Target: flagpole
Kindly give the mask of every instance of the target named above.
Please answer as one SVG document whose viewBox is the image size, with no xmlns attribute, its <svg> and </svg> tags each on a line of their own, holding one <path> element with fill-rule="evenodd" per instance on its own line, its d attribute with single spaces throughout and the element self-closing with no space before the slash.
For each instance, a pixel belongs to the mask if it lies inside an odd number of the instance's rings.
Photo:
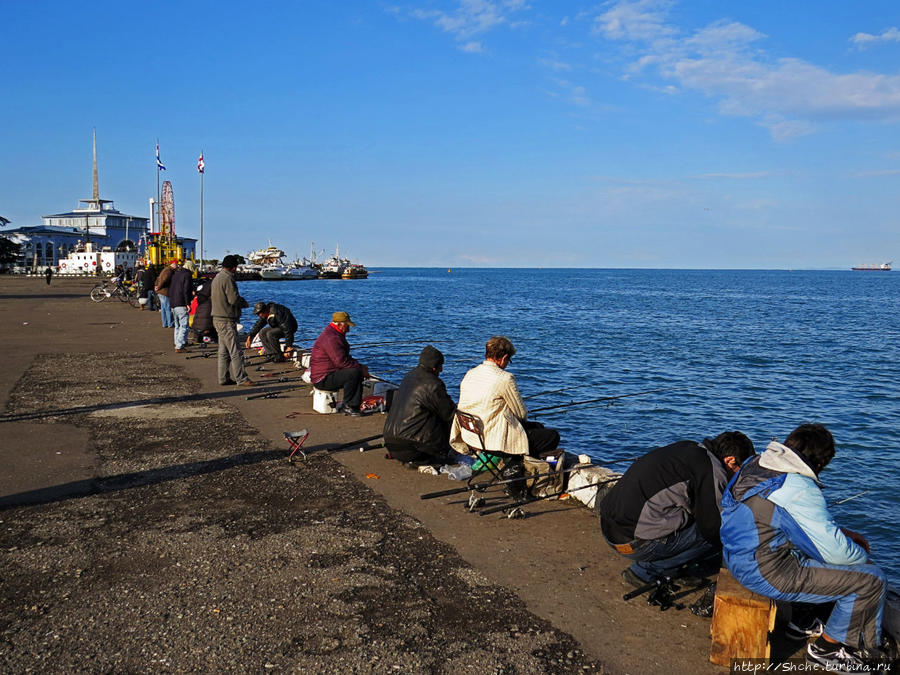
<svg viewBox="0 0 900 675">
<path fill-rule="evenodd" d="M 159 149 L 158 140 L 157 138 L 156 147 L 157 178 L 157 196 L 155 212 L 158 220 L 159 206 L 161 202 L 160 183 L 160 170 Z M 155 223 L 151 223 L 151 227 L 155 226 Z"/>
<path fill-rule="evenodd" d="M 204 173 L 202 165 L 203 159 L 203 153 L 201 149 L 201 168 L 200 175 L 201 177 L 200 192 L 200 265 L 202 270 L 204 258 L 205 260 L 204 251 L 203 228 L 204 213 L 203 211 L 204 201 L 203 197 L 204 183 Z"/>
</svg>

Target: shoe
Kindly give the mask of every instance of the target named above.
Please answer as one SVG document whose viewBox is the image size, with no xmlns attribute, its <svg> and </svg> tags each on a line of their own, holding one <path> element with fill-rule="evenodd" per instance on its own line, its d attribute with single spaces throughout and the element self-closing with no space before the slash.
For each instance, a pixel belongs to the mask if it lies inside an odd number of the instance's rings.
<svg viewBox="0 0 900 675">
<path fill-rule="evenodd" d="M 220 386 L 227 386 L 236 385 L 235 381 L 230 378 L 223 382 L 219 382 Z"/>
<path fill-rule="evenodd" d="M 797 641 L 802 641 L 821 636 L 824 631 L 824 625 L 822 621 L 816 617 L 812 617 L 806 620 L 797 617 L 797 624 L 793 620 L 789 621 L 785 628 L 785 634 L 789 639 Z"/>
<path fill-rule="evenodd" d="M 362 416 L 362 413 L 359 408 L 349 407 L 350 406 L 342 408 L 345 415 L 356 417 Z"/>
<path fill-rule="evenodd" d="M 178 353 L 186 353 L 187 351 L 187 349 L 183 348 L 175 348 L 175 352 Z"/>
<path fill-rule="evenodd" d="M 858 657 L 852 649 L 840 643 L 830 644 L 826 647 L 820 646 L 818 640 L 809 644 L 807 648 L 807 661 L 824 666 L 830 672 L 864 672 L 865 662 Z"/>
<path fill-rule="evenodd" d="M 636 588 L 644 586 L 649 583 L 654 583 L 650 580 L 645 580 L 641 578 L 629 567 L 622 572 L 622 578 L 630 585 Z"/>
<path fill-rule="evenodd" d="M 248 379 L 245 380 L 238 383 L 237 382 L 237 386 L 249 387 L 252 386 L 257 386 L 258 383 L 252 380 Z"/>
</svg>

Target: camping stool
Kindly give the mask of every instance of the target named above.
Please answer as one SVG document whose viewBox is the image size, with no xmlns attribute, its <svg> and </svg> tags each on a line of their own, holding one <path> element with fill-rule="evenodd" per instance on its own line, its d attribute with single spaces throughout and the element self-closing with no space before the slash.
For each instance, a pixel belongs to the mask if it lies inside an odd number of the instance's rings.
<svg viewBox="0 0 900 675">
<path fill-rule="evenodd" d="M 291 450 L 291 452 L 287 461 L 292 462 L 295 453 L 300 452 L 304 460 L 306 459 L 306 453 L 301 448 L 301 447 L 309 435 L 308 430 L 304 429 L 303 430 L 292 432 L 284 432 L 284 436 Z"/>
<path fill-rule="evenodd" d="M 337 412 L 337 392 L 333 391 L 321 390 L 313 387 L 312 391 L 313 399 L 313 410 L 322 414 L 331 414 Z"/>
<path fill-rule="evenodd" d="M 718 574 L 711 628 L 711 643 L 709 660 L 716 665 L 729 666 L 733 659 L 762 659 L 768 664 L 771 652 L 770 633 L 775 626 L 776 606 L 774 600 L 760 595 L 745 588 L 723 567 Z"/>
</svg>

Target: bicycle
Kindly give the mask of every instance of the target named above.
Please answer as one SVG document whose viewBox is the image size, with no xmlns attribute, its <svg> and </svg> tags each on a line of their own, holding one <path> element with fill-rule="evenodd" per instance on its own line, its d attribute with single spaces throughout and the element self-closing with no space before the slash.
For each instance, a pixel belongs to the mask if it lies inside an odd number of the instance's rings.
<svg viewBox="0 0 900 675">
<path fill-rule="evenodd" d="M 139 307 L 139 301 L 138 292 L 132 283 L 127 287 L 123 284 L 119 278 L 114 278 L 101 284 L 97 284 L 90 292 L 90 297 L 93 302 L 102 302 L 109 298 L 116 297 L 122 302 L 127 302 L 133 307 Z"/>
</svg>

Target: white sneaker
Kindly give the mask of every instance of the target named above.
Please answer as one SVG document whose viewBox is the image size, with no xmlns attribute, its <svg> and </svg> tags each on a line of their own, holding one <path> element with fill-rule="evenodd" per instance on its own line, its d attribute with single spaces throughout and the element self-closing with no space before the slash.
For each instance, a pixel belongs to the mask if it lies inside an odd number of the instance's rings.
<svg viewBox="0 0 900 675">
<path fill-rule="evenodd" d="M 790 639 L 800 641 L 818 637 L 822 635 L 824 631 L 824 623 L 814 616 L 810 621 L 798 623 L 800 624 L 789 621 L 785 628 L 785 635 Z"/>
<path fill-rule="evenodd" d="M 835 644 L 833 649 L 822 649 L 813 642 L 808 645 L 807 652 L 807 660 L 821 665 L 831 672 L 864 672 L 865 663 L 847 646 L 840 644 Z"/>
</svg>

